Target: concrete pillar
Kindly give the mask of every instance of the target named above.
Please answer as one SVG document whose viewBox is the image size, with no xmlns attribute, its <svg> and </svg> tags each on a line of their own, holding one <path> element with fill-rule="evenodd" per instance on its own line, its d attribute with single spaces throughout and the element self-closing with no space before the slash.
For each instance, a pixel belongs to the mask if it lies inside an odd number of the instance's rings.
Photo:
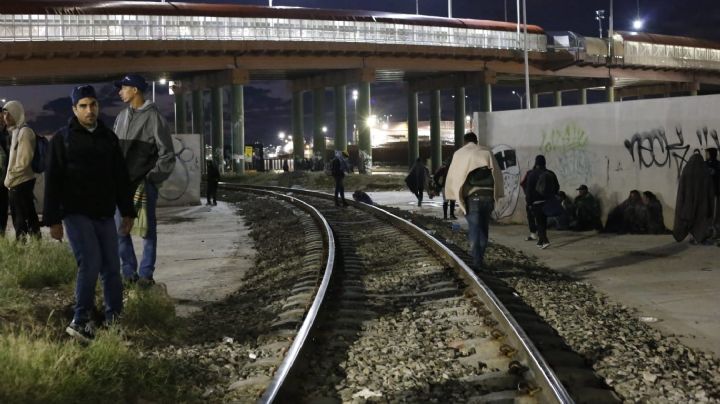
<svg viewBox="0 0 720 404">
<path fill-rule="evenodd" d="M 537 93 L 531 93 L 531 109 L 537 109 L 539 104 L 539 94 Z"/>
<path fill-rule="evenodd" d="M 580 104 L 582 105 L 586 105 L 587 103 L 587 88 L 583 88 L 579 90 L 580 92 Z"/>
<path fill-rule="evenodd" d="M 608 85 L 607 84 L 606 89 L 607 102 L 615 102 L 615 86 L 613 85 Z"/>
<path fill-rule="evenodd" d="M 466 113 L 465 106 L 465 87 L 456 87 L 454 93 L 455 96 L 454 101 L 455 122 L 454 123 L 454 140 L 456 149 L 463 146 L 463 138 L 466 131 L 465 126 L 466 123 L 465 118 Z"/>
<path fill-rule="evenodd" d="M 245 143 L 244 120 L 244 89 L 242 85 L 232 85 L 232 103 L 233 101 L 231 118 L 232 122 L 232 141 L 233 163 L 233 169 L 236 174 L 243 175 L 245 167 L 245 157 L 244 153 Z"/>
<path fill-rule="evenodd" d="M 492 85 L 490 84 L 485 84 L 483 88 L 483 94 L 482 111 L 485 112 L 492 112 Z"/>
<path fill-rule="evenodd" d="M 325 97 L 325 87 L 321 88 L 318 88 L 313 91 L 313 155 L 320 158 L 324 163 L 325 145 L 325 139 L 323 130 L 322 130 L 325 125 L 324 119 L 325 115 L 324 105 Z"/>
<path fill-rule="evenodd" d="M 431 92 L 430 125 L 431 161 L 431 172 L 435 172 L 440 167 L 441 161 L 441 111 L 440 90 L 435 90 Z"/>
<path fill-rule="evenodd" d="M 357 115 L 358 119 L 358 148 L 360 155 L 359 169 L 360 173 L 370 173 L 372 166 L 372 157 L 371 128 L 367 123 L 368 119 L 371 115 L 370 82 L 361 82 L 358 86 Z"/>
<path fill-rule="evenodd" d="M 187 119 L 185 95 L 182 91 L 178 91 L 174 93 L 175 97 L 175 133 L 179 133 L 182 134 L 187 133 L 187 124 L 186 126 Z"/>
<path fill-rule="evenodd" d="M 560 91 L 554 91 L 554 105 L 557 106 L 562 106 L 562 92 Z"/>
<path fill-rule="evenodd" d="M 223 118 L 223 112 L 222 87 L 211 87 L 211 104 L 212 118 L 211 122 L 212 132 L 212 140 L 213 160 L 217 166 L 221 174 L 224 173 L 224 157 L 223 153 L 224 149 Z"/>
<path fill-rule="evenodd" d="M 299 167 L 298 162 L 304 158 L 304 126 L 303 117 L 304 113 L 303 102 L 303 91 L 295 91 L 292 95 L 292 128 L 293 152 L 293 156 L 295 163 L 295 168 Z"/>
<path fill-rule="evenodd" d="M 335 115 L 335 150 L 347 150 L 347 117 L 346 94 L 346 86 L 342 85 L 340 86 L 335 86 L 334 89 Z"/>
<path fill-rule="evenodd" d="M 204 173 L 206 169 L 205 159 L 205 146 L 206 144 L 204 132 L 203 95 L 203 90 L 193 90 L 192 95 L 192 133 L 198 134 L 200 137 L 200 143 L 201 147 L 200 154 L 201 161 L 200 168 L 202 173 Z"/>
<path fill-rule="evenodd" d="M 407 123 L 408 131 L 408 162 L 410 167 L 415 162 L 419 155 L 418 132 L 418 92 L 408 90 L 408 119 Z"/>
</svg>

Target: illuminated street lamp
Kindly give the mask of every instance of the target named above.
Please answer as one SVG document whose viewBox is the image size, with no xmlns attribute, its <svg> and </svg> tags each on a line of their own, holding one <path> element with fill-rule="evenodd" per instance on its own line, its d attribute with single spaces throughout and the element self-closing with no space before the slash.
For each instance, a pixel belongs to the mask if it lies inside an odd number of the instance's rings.
<svg viewBox="0 0 720 404">
<path fill-rule="evenodd" d="M 323 126 L 322 128 L 322 132 L 325 133 L 327 133 L 327 126 Z"/>
<path fill-rule="evenodd" d="M 602 22 L 605 18 L 605 10 L 596 10 L 595 13 L 596 13 L 596 17 L 595 17 L 598 22 L 599 26 L 599 38 L 603 38 Z"/>
<path fill-rule="evenodd" d="M 377 123 L 377 116 L 375 115 L 370 115 L 367 119 L 366 123 L 368 127 L 374 127 Z"/>
<path fill-rule="evenodd" d="M 286 136 L 285 132 L 281 131 L 278 135 L 279 139 L 284 140 Z"/>
<path fill-rule="evenodd" d="M 354 102 L 354 119 L 355 123 L 353 125 L 353 140 L 357 140 L 358 136 L 357 131 L 357 103 L 358 97 L 359 95 L 358 90 L 354 89 L 352 92 L 352 98 Z"/>
<path fill-rule="evenodd" d="M 523 95 L 513 90 L 512 93 L 512 94 L 517 96 L 519 98 L 520 108 L 521 110 L 523 107 Z"/>
<path fill-rule="evenodd" d="M 636 5 L 637 3 L 637 11 L 636 18 L 633 22 L 633 29 L 637 30 L 641 30 L 643 28 L 644 22 L 641 18 L 640 15 L 639 0 L 637 0 Z"/>
</svg>

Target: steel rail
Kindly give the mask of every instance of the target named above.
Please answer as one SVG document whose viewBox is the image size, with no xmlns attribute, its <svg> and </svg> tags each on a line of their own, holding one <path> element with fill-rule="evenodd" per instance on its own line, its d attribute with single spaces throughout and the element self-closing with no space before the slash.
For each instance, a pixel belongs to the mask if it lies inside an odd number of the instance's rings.
<svg viewBox="0 0 720 404">
<path fill-rule="evenodd" d="M 438 240 L 416 225 L 400 217 L 375 206 L 362 203 L 351 202 L 354 207 L 387 217 L 399 227 L 403 228 L 409 234 L 417 236 L 437 254 L 447 262 L 453 266 L 494 316 L 499 319 L 498 326 L 504 332 L 507 339 L 515 345 L 524 349 L 516 349 L 523 363 L 534 378 L 533 382 L 537 383 L 540 390 L 537 394 L 542 398 L 541 402 L 569 404 L 574 402 L 560 380 L 526 333 L 494 293 L 473 271 L 468 265 L 453 252 Z M 287 193 L 295 193 L 328 199 L 333 197 L 329 194 L 317 191 L 287 188 L 272 186 L 242 186 L 248 189 L 270 190 Z"/>
<path fill-rule="evenodd" d="M 244 189 L 252 192 L 271 195 L 280 199 L 284 199 L 301 208 L 308 213 L 323 231 L 323 236 L 326 240 L 327 249 L 326 264 L 321 283 L 317 290 L 312 304 L 285 357 L 278 368 L 258 403 L 272 403 L 277 396 L 301 351 L 314 323 L 325 296 L 333 272 L 335 252 L 335 244 L 332 230 L 329 224 L 322 214 L 311 205 L 297 198 L 271 190 L 222 183 L 224 187 L 240 190 Z"/>
</svg>

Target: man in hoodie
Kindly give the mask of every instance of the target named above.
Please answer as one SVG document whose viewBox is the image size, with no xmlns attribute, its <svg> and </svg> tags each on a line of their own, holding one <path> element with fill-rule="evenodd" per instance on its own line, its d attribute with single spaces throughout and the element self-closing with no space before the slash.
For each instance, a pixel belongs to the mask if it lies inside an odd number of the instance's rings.
<svg viewBox="0 0 720 404">
<path fill-rule="evenodd" d="M 146 230 L 141 235 L 143 239 L 143 253 L 139 268 L 132 241 L 131 235 L 119 236 L 119 252 L 121 259 L 123 277 L 130 282 L 137 281 L 141 284 L 150 285 L 154 283 L 153 276 L 156 262 L 157 232 L 156 207 L 159 187 L 169 176 L 174 168 L 175 160 L 172 140 L 167 123 L 153 102 L 144 98 L 144 91 L 149 87 L 144 78 L 135 74 L 129 74 L 114 83 L 122 100 L 128 107 L 121 111 L 114 122 L 114 131 L 119 139 L 121 150 L 125 159 L 132 187 L 135 191 L 135 203 L 142 206 L 137 215 L 146 220 Z M 120 227 L 120 215 L 116 212 L 116 224 Z"/>
<path fill-rule="evenodd" d="M 551 171 L 546 168 L 546 161 L 544 155 L 537 155 L 535 159 L 534 169 L 528 174 L 525 191 L 526 195 L 526 201 L 531 204 L 531 209 L 537 225 L 538 237 L 537 248 L 544 249 L 550 246 L 550 242 L 547 235 L 547 220 L 546 203 L 552 203 L 556 201 L 555 198 L 559 191 L 559 185 L 556 175 Z"/>
<path fill-rule="evenodd" d="M 121 154 L 118 140 L 114 133 L 99 120 L 99 107 L 94 88 L 88 84 L 74 88 L 71 94 L 74 115 L 67 127 L 51 139 L 46 176 L 44 210 L 44 224 L 50 227 L 51 238 L 62 240 L 64 234 L 63 223 L 71 247 L 78 263 L 76 286 L 76 303 L 73 320 L 66 329 L 66 333 L 85 342 L 93 338 L 94 332 L 90 319 L 94 306 L 95 287 L 100 274 L 104 293 L 105 321 L 111 324 L 122 311 L 122 285 L 118 255 L 118 234 L 126 236 L 132 227 L 135 214 L 132 203 L 132 194 L 127 168 Z M 117 206 L 122 215 L 121 224 L 117 230 L 113 217 Z"/>
<path fill-rule="evenodd" d="M 11 139 L 7 169 L 7 173 L 3 182 L 8 191 L 10 208 L 17 240 L 27 235 L 40 237 L 40 225 L 34 204 L 34 196 L 33 191 L 36 180 L 31 165 L 35 150 L 36 136 L 35 132 L 26 125 L 24 109 L 20 101 L 9 101 L 2 108 L 3 117 L 10 135 Z"/>
<path fill-rule="evenodd" d="M 2 114 L 0 114 L 0 180 L 0 206 L 0 237 L 4 236 L 6 231 L 8 216 L 8 191 L 3 182 L 6 174 L 9 154 L 9 135 L 6 129 L 6 125 Z"/>
<path fill-rule="evenodd" d="M 474 266 L 481 268 L 484 263 L 484 254 L 488 241 L 490 216 L 494 208 L 495 202 L 504 196 L 503 174 L 493 154 L 488 148 L 478 145 L 476 133 L 470 132 L 464 135 L 464 146 L 455 152 L 448 170 L 445 186 L 445 195 L 448 200 L 455 200 L 459 202 L 460 208 L 465 214 L 468 225 L 468 234 Z"/>
</svg>

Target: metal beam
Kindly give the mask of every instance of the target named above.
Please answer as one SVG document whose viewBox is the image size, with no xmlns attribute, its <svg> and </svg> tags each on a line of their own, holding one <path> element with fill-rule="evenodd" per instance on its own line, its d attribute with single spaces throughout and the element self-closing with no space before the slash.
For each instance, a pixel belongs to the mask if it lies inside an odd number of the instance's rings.
<svg viewBox="0 0 720 404">
<path fill-rule="evenodd" d="M 295 79 L 290 83 L 290 88 L 291 92 L 312 90 L 320 88 L 332 87 L 357 83 L 370 83 L 375 81 L 375 69 L 366 68 L 355 69 L 331 72 Z"/>
<path fill-rule="evenodd" d="M 690 93 L 699 89 L 699 83 L 661 83 L 663 84 L 644 85 L 640 85 L 617 88 L 615 90 L 616 97 L 621 99 L 627 97 L 642 97 L 650 95 L 660 95 L 683 92 L 686 93 Z"/>
<path fill-rule="evenodd" d="M 532 86 L 532 93 L 537 94 L 553 93 L 556 91 L 571 91 L 586 88 L 605 87 L 609 81 L 606 79 L 579 79 L 561 80 L 549 82 L 544 82 L 541 84 L 536 84 Z"/>
<path fill-rule="evenodd" d="M 230 69 L 228 70 L 224 70 L 202 74 L 194 75 L 190 80 L 186 80 L 189 84 L 191 89 L 202 89 L 216 87 L 232 86 L 241 85 L 247 85 L 250 81 L 250 75 L 248 71 L 243 69 Z"/>
<path fill-rule="evenodd" d="M 461 72 L 441 75 L 409 80 L 408 83 L 411 92 L 422 92 L 453 88 L 473 86 L 480 86 L 486 84 L 493 84 L 497 82 L 496 72 L 490 71 L 481 71 L 479 72 Z"/>
</svg>

